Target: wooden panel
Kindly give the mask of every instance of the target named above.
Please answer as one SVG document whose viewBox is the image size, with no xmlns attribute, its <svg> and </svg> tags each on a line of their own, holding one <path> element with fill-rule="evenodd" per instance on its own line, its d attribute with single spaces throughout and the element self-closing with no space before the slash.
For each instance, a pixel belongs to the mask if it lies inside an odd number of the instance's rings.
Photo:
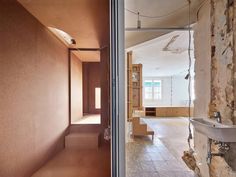
<svg viewBox="0 0 236 177">
<path fill-rule="evenodd" d="M 83 87 L 82 85 L 83 79 L 82 74 L 83 76 L 82 69 L 82 63 L 73 53 L 71 56 L 71 123 L 78 121 L 83 115 L 83 95 L 82 91 Z"/>
<path fill-rule="evenodd" d="M 142 64 L 133 64 L 132 67 L 132 92 L 133 98 L 132 96 L 133 105 L 133 109 L 137 110 L 141 110 L 143 109 L 142 106 Z"/>
<path fill-rule="evenodd" d="M 83 73 L 82 75 L 83 87 L 82 85 L 83 89 L 82 91 L 83 93 L 83 113 L 89 113 L 89 104 L 88 93 L 89 95 L 88 90 L 88 79 L 89 81 L 88 77 L 89 67 L 88 67 L 89 65 L 87 63 L 83 62 L 82 65 L 82 69 Z"/>
<path fill-rule="evenodd" d="M 133 108 L 135 108 L 139 109 L 140 105 L 140 96 L 139 92 L 140 94 L 140 89 L 138 88 L 133 88 L 132 94 L 133 92 L 133 99 L 132 97 L 133 102 L 132 106 L 133 104 Z"/>
<path fill-rule="evenodd" d="M 108 48 L 104 48 L 101 52 L 101 79 L 102 77 L 101 82 L 101 120 L 103 128 L 103 129 L 107 127 L 110 123 L 110 63 L 109 50 Z"/>
<path fill-rule="evenodd" d="M 100 88 L 101 87 L 100 80 L 100 62 L 83 62 L 83 113 L 96 114 L 100 113 L 100 109 L 96 109 L 95 106 L 95 88 L 98 87 Z"/>
<path fill-rule="evenodd" d="M 64 138 L 66 130 L 69 125 L 69 91 L 68 68 L 69 64 L 68 55 L 68 49 L 50 32 L 16 1 L 4 1 L 0 0 L 0 19 L 1 23 L 0 32 L 1 45 L 0 46 L 0 91 L 0 143 L 0 177 L 30 177 L 38 169 L 50 159 L 54 157 L 56 154 L 64 149 Z"/>
<path fill-rule="evenodd" d="M 133 97 L 132 82 L 132 51 L 131 51 L 127 53 L 127 88 L 128 86 L 127 91 L 127 96 L 128 100 L 127 101 L 128 114 L 127 116 L 129 121 L 132 117 L 133 109 L 132 110 L 133 104 Z"/>
<path fill-rule="evenodd" d="M 156 116 L 159 117 L 186 117 L 190 116 L 188 114 L 188 107 L 157 107 L 156 110 Z M 193 114 L 193 108 L 191 108 L 191 117 Z"/>
</svg>

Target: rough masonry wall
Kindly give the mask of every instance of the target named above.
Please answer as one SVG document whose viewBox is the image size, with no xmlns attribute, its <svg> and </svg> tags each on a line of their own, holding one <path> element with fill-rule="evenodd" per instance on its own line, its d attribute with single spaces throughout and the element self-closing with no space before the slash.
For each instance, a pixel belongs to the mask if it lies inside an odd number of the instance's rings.
<svg viewBox="0 0 236 177">
<path fill-rule="evenodd" d="M 195 32 L 195 46 L 196 64 L 195 68 L 196 72 L 196 95 L 195 112 L 194 116 L 198 117 L 201 115 L 206 114 L 206 118 L 210 118 L 216 110 L 222 114 L 222 120 L 224 124 L 235 124 L 234 103 L 235 98 L 234 89 L 234 70 L 235 72 L 234 65 L 235 60 L 234 57 L 234 52 L 235 48 L 234 43 L 235 38 L 234 36 L 235 22 L 234 18 L 235 2 L 234 0 L 209 0 L 201 9 L 199 12 L 199 20 Z M 225 158 L 219 157 L 213 157 L 210 165 L 208 174 L 208 166 L 206 163 L 206 137 L 195 132 L 194 143 L 195 141 L 196 158 L 203 177 L 211 176 L 212 177 L 233 177 L 236 173 L 232 171 L 236 169 L 236 145 L 232 144 L 229 152 L 225 156 Z M 201 74 L 202 71 L 206 71 L 208 65 L 210 73 L 210 79 L 207 79 Z M 202 90 L 203 90 L 210 87 L 210 95 L 208 89 L 204 95 L 209 95 L 211 99 L 201 97 Z M 209 108 L 204 108 L 198 103 L 203 103 L 204 107 L 206 102 L 209 102 Z M 212 147 L 215 152 L 218 152 L 218 147 L 214 144 Z M 204 19 L 209 19 L 209 25 L 202 23 Z M 197 33 L 201 29 L 205 38 L 201 38 L 202 33 Z M 211 55 L 206 51 L 206 42 L 207 44 L 207 50 L 209 50 Z M 207 32 L 210 27 L 210 34 Z M 203 63 L 205 58 L 207 63 Z M 205 9 L 209 4 L 208 10 Z M 208 82 L 207 87 L 206 85 L 206 79 Z M 203 86 L 203 89 L 197 88 Z M 204 68 L 200 67 L 205 64 Z M 207 31 L 203 31 L 205 28 Z"/>
<path fill-rule="evenodd" d="M 222 122 L 225 124 L 233 124 L 234 120 L 233 116 L 234 104 L 234 78 L 233 80 L 234 72 L 234 46 L 233 37 L 234 1 L 228 0 L 212 0 L 211 3 L 211 100 L 209 108 L 209 116 L 213 115 L 213 112 L 218 111 L 222 114 Z M 218 157 L 214 157 L 210 166 L 210 176 L 218 177 L 225 176 L 231 176 L 231 170 L 224 158 Z M 235 147 L 232 143 L 231 150 L 227 153 L 236 158 L 236 154 L 231 152 Z M 213 149 L 217 152 L 219 148 L 215 145 L 213 145 Z"/>
<path fill-rule="evenodd" d="M 231 6 L 229 0 L 213 0 L 211 3 L 211 37 L 211 56 L 212 54 L 211 63 L 212 72 L 211 75 L 211 89 L 212 93 L 211 95 L 210 114 L 216 111 L 220 111 L 224 123 L 229 124 L 233 124 L 234 95 L 233 77 L 234 69 L 233 56 L 234 52 L 233 45 L 233 30 L 232 26 L 233 14 L 232 6 L 234 1 L 233 0 Z"/>
</svg>

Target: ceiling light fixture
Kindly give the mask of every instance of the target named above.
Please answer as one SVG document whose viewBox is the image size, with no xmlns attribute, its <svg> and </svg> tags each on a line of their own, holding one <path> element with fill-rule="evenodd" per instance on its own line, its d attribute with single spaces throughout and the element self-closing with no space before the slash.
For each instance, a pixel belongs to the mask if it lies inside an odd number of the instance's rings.
<svg viewBox="0 0 236 177">
<path fill-rule="evenodd" d="M 193 29 L 190 27 L 170 27 L 164 28 L 166 27 L 162 28 L 142 28 L 141 25 L 140 14 L 141 13 L 137 12 L 137 27 L 135 28 L 125 28 L 125 31 L 136 32 L 153 32 L 157 31 L 164 32 L 181 31 L 188 31 Z"/>
<path fill-rule="evenodd" d="M 74 45 L 76 44 L 76 40 L 74 38 L 64 31 L 60 29 L 52 27 L 48 27 L 50 31 L 52 31 L 58 38 L 59 36 L 59 39 L 64 40 L 62 41 L 67 43 L 65 44 Z"/>
<path fill-rule="evenodd" d="M 138 13 L 137 16 L 138 14 L 137 25 L 137 29 L 141 29 L 141 21 L 139 17 L 139 11 Z"/>
</svg>

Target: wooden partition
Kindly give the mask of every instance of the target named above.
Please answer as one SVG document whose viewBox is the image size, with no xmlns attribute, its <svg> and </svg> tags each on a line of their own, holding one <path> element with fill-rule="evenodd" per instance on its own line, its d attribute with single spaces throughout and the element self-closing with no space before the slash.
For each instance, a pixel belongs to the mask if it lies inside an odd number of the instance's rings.
<svg viewBox="0 0 236 177">
<path fill-rule="evenodd" d="M 132 97 L 133 99 L 132 80 L 132 51 L 131 51 L 127 53 L 127 106 L 128 114 L 127 116 L 129 121 L 132 117 L 132 113 L 133 111 L 132 106 L 133 108 L 132 99 L 133 101 Z"/>
<path fill-rule="evenodd" d="M 132 105 L 134 110 L 141 110 L 143 109 L 142 102 L 142 91 L 143 87 L 142 78 L 142 64 L 133 64 L 132 67 L 132 98 L 133 96 L 132 101 Z"/>
</svg>

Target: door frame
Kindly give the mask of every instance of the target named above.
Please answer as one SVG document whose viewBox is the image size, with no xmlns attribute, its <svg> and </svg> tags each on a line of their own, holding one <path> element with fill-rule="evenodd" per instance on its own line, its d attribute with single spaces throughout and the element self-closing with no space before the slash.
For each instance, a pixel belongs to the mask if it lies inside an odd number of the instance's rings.
<svg viewBox="0 0 236 177">
<path fill-rule="evenodd" d="M 111 140 L 111 169 L 112 177 L 125 177 L 125 64 L 124 33 L 124 0 L 110 0 L 110 57 L 111 65 L 110 63 L 111 89 L 111 133 L 112 137 Z"/>
</svg>

